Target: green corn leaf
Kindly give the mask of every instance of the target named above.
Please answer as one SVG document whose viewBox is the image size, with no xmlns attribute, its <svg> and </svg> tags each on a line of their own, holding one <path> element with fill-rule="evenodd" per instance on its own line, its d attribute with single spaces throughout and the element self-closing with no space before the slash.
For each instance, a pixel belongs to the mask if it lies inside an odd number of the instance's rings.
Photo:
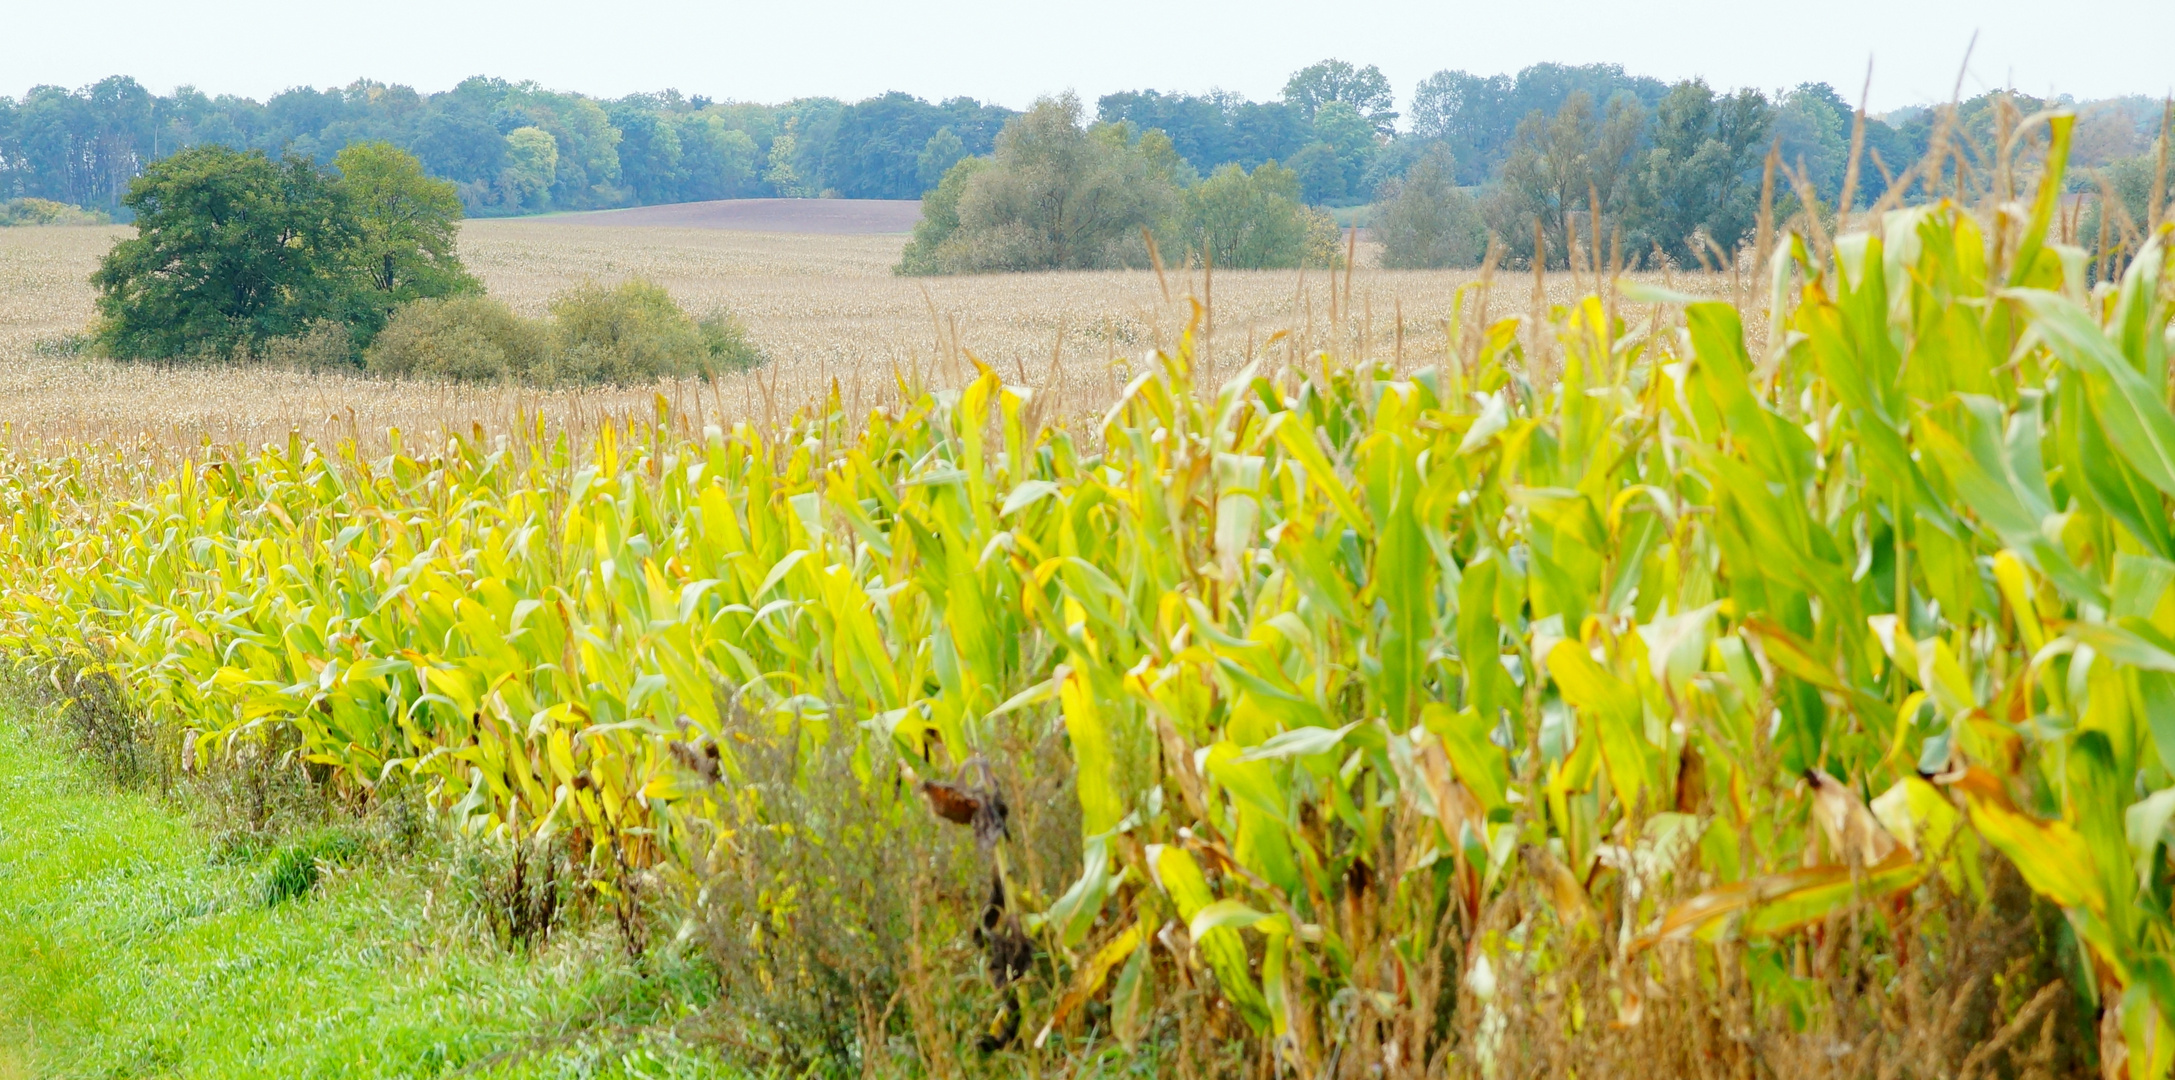
<svg viewBox="0 0 2175 1080">
<path fill-rule="evenodd" d="M 2175 495 L 2175 417 L 2153 386 L 2079 306 L 2059 294 L 2033 289 L 2010 289 L 2003 295 L 2018 301 L 2032 316 L 2031 329 L 2064 363 L 2084 375 L 2093 412 L 2106 426 L 2111 442 L 2124 458 L 2147 481 L 2164 493 Z"/>
</svg>

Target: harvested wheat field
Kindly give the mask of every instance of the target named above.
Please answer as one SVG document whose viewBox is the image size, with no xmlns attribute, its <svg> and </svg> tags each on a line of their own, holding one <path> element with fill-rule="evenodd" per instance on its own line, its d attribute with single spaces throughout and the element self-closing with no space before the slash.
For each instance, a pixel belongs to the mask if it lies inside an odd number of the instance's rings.
<svg viewBox="0 0 2175 1080">
<path fill-rule="evenodd" d="M 1061 272 L 924 279 L 893 275 L 905 237 L 894 235 L 789 234 L 707 228 L 621 227 L 532 219 L 471 221 L 463 227 L 463 256 L 491 291 L 526 314 L 542 313 L 552 296 L 576 284 L 649 277 L 695 313 L 725 306 L 744 318 L 771 365 L 709 385 L 686 382 L 608 390 L 454 386 L 250 367 L 210 369 L 125 365 L 74 353 L 70 345 L 94 316 L 89 273 L 124 228 L 51 227 L 0 229 L 0 411 L 16 441 L 105 441 L 187 447 L 211 442 L 284 440 L 289 433 L 380 442 L 387 427 L 411 433 L 507 429 L 529 416 L 580 430 L 604 414 L 649 410 L 660 393 L 684 416 L 781 421 L 834 382 L 853 416 L 896 396 L 897 378 L 954 386 L 971 373 L 970 354 L 1020 384 L 1056 390 L 1055 416 L 1082 417 L 1105 409 L 1145 351 L 1177 338 L 1197 297 L 1210 304 L 1213 371 L 1226 376 L 1266 348 L 1287 359 L 1342 338 L 1345 350 L 1423 363 L 1440 354 L 1457 289 L 1476 280 L 1477 272 L 1372 270 L 1363 244 L 1351 280 L 1317 271 L 1172 272 Z M 1499 279 L 1491 306 L 1495 317 L 1532 310 L 1531 277 Z M 1550 301 L 1567 300 L 1580 283 L 1561 273 L 1545 284 Z M 1694 284 L 1726 293 L 1727 278 Z"/>
</svg>

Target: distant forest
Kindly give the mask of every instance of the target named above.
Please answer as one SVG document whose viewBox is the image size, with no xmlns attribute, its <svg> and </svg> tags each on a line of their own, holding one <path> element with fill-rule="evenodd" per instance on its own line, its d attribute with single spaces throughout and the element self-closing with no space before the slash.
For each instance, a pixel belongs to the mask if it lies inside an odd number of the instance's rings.
<svg viewBox="0 0 2175 1080">
<path fill-rule="evenodd" d="M 126 217 L 121 198 L 148 161 L 208 142 L 325 162 L 352 143 L 383 140 L 413 152 L 431 174 L 455 183 L 467 214 L 489 216 L 742 197 L 919 198 L 962 158 L 987 154 L 1015 111 L 963 97 L 933 103 L 899 91 L 857 102 L 812 97 L 773 105 L 721 102 L 671 91 L 604 100 L 495 78 L 475 77 L 439 94 L 366 80 L 335 89 L 295 88 L 262 101 L 183 89 L 155 96 L 130 77 L 114 76 L 82 89 L 36 86 L 19 99 L 0 97 L 0 199 L 39 198 Z M 1096 103 L 1095 120 L 1166 132 L 1177 153 L 1202 177 L 1229 162 L 1250 170 L 1273 159 L 1296 173 L 1306 202 L 1332 206 L 1363 204 L 1425 157 L 1446 155 L 1456 185 L 1488 186 L 1516 167 L 1517 147 L 1550 139 L 1545 120 L 1571 111 L 1590 116 L 1591 140 L 1626 139 L 1625 154 L 1646 146 L 1718 147 L 1716 167 L 1738 179 L 1775 144 L 1826 199 L 1839 191 L 1845 172 L 1853 106 L 1830 85 L 1810 83 L 1785 92 L 1717 91 L 1627 74 L 1620 66 L 1539 64 L 1509 76 L 1441 71 L 1418 84 L 1402 108 L 1379 69 L 1327 60 L 1295 74 L 1278 100 L 1256 101 L 1231 93 L 1184 94 L 1142 90 L 1105 95 Z M 2160 122 L 2157 101 L 2125 98 L 2083 105 L 2077 159 L 2085 167 L 2143 154 Z M 1868 124 L 1864 198 L 1880 194 L 1885 169 L 1898 172 L 1924 152 L 1932 130 L 1932 111 L 1914 108 Z M 1965 121 L 1993 122 L 1982 98 L 1962 109 Z"/>
</svg>

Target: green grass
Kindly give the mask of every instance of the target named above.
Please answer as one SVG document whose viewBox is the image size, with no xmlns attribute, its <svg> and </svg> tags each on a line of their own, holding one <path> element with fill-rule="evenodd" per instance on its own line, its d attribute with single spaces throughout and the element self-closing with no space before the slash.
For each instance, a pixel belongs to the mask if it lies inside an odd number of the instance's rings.
<svg viewBox="0 0 2175 1080">
<path fill-rule="evenodd" d="M 267 907 L 267 884 L 279 873 L 276 850 L 247 859 L 226 856 L 181 813 L 140 792 L 115 792 L 23 722 L 20 710 L 0 705 L 0 1080 L 59 1078 L 432 1077 L 667 1077 L 728 1075 L 724 1066 L 676 1036 L 673 1021 L 694 1016 L 712 995 L 708 974 L 668 955 L 650 958 L 646 975 L 631 968 L 606 930 L 569 931 L 533 955 L 507 952 L 474 929 L 439 858 L 368 855 L 326 868 L 308 889 Z"/>
</svg>

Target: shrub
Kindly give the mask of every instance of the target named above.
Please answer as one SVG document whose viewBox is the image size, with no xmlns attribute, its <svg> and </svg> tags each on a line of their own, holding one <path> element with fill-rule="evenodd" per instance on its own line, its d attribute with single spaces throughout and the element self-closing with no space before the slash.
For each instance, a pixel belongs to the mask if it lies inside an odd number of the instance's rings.
<svg viewBox="0 0 2175 1080">
<path fill-rule="evenodd" d="M 398 308 L 365 354 L 365 368 L 373 374 L 395 377 L 455 381 L 486 381 L 535 378 L 547 365 L 551 344 L 548 329 L 537 321 L 522 319 L 501 301 L 480 295 L 413 301 Z"/>
<path fill-rule="evenodd" d="M 313 372 L 355 367 L 360 359 L 354 329 L 333 319 L 318 319 L 297 333 L 246 344 L 244 355 L 246 359 L 289 370 Z"/>
<path fill-rule="evenodd" d="M 740 321 L 722 310 L 698 321 L 679 307 L 662 287 L 637 279 L 609 289 L 591 283 L 561 295 L 552 302 L 550 320 L 523 319 L 500 301 L 479 295 L 415 301 L 401 306 L 364 355 L 369 372 L 390 377 L 463 381 L 523 381 L 539 383 L 635 383 L 668 376 L 707 376 L 754 367 L 763 360 Z"/>
<path fill-rule="evenodd" d="M 627 384 L 669 376 L 712 376 L 725 367 L 745 367 L 751 350 L 736 323 L 720 322 L 707 329 L 678 306 L 661 286 L 636 278 L 610 290 L 591 283 L 561 295 L 550 304 L 557 352 L 550 366 L 551 381 Z M 726 353 L 735 357 L 730 365 L 720 361 Z"/>
<path fill-rule="evenodd" d="M 20 198 L 0 202 L 0 226 L 73 225 L 103 225 L 111 223 L 111 217 L 104 212 L 83 209 L 67 204 L 39 198 Z"/>
<path fill-rule="evenodd" d="M 719 309 L 696 323 L 711 363 L 710 374 L 752 369 L 762 363 L 764 356 L 749 338 L 745 324 L 728 311 Z"/>
<path fill-rule="evenodd" d="M 564 845 L 545 838 L 509 841 L 488 839 L 462 849 L 458 862 L 460 884 L 465 897 L 502 948 L 524 948 L 543 943 L 566 916 L 569 868 Z"/>
</svg>

